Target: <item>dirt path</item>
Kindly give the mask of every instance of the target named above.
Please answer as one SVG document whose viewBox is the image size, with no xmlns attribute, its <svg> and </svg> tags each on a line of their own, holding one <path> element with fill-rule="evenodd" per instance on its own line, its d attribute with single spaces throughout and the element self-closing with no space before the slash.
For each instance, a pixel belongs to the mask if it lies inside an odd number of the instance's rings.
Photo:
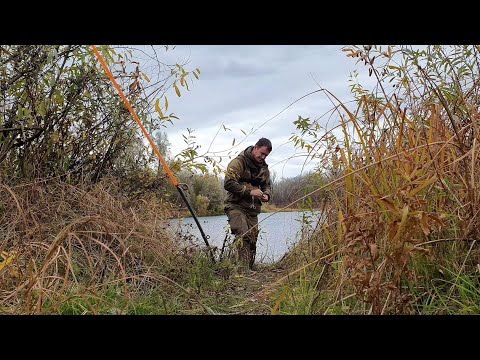
<svg viewBox="0 0 480 360">
<path fill-rule="evenodd" d="M 235 275 L 231 278 L 231 285 L 223 295 L 228 299 L 229 306 L 225 309 L 227 314 L 270 314 L 274 305 L 275 293 L 281 286 L 281 282 L 277 281 L 286 276 L 287 270 L 277 267 L 259 265 L 256 271 L 249 271 L 243 274 Z"/>
</svg>

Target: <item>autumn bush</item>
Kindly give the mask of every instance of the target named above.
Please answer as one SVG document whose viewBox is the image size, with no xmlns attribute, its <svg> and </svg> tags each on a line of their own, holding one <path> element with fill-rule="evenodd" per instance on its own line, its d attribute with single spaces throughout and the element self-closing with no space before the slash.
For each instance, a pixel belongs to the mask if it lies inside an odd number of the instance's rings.
<svg viewBox="0 0 480 360">
<path fill-rule="evenodd" d="M 311 312 L 332 313 L 336 312 L 386 314 L 431 313 L 479 313 L 479 293 L 480 251 L 477 241 L 480 232 L 478 153 L 480 83 L 479 46 L 442 46 L 436 45 L 415 49 L 406 46 L 370 47 L 347 46 L 342 51 L 364 66 L 375 83 L 372 89 L 365 89 L 354 77 L 350 86 L 355 102 L 345 104 L 324 88 L 324 93 L 334 104 L 332 111 L 339 121 L 332 129 L 321 128 L 319 120 L 304 119 L 297 122 L 299 146 L 310 145 L 309 153 L 322 164 L 320 172 L 331 182 L 319 188 L 327 190 L 331 199 L 325 214 L 326 221 L 320 225 L 315 236 L 297 247 L 296 265 L 310 270 L 310 282 L 319 280 L 320 269 L 329 268 L 321 275 L 324 286 L 311 290 L 322 294 Z"/>
</svg>

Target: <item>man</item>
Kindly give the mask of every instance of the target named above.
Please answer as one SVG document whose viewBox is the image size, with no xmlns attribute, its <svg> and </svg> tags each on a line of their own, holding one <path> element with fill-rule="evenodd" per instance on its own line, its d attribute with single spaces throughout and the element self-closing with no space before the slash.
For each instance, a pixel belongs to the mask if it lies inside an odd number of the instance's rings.
<svg viewBox="0 0 480 360">
<path fill-rule="evenodd" d="M 271 141 L 265 138 L 261 138 L 254 146 L 249 146 L 228 164 L 225 176 L 224 188 L 228 193 L 225 203 L 225 212 L 227 215 L 231 231 L 235 236 L 235 251 L 240 264 L 252 270 L 255 259 L 257 238 L 259 233 L 258 226 L 258 215 L 261 211 L 262 202 L 266 202 L 270 201 L 271 183 L 269 169 L 265 161 L 266 157 L 271 153 L 272 147 Z"/>
</svg>

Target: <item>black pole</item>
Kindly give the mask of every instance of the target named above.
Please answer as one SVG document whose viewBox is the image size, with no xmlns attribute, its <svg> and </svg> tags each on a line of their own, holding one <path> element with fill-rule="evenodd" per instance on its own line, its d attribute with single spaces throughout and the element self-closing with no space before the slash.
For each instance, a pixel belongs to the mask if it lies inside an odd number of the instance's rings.
<svg viewBox="0 0 480 360">
<path fill-rule="evenodd" d="M 223 242 L 223 243 L 219 257 L 219 261 L 223 260 L 222 259 L 223 254 L 226 242 L 229 234 L 228 233 L 227 231 L 224 241 Z"/>
<path fill-rule="evenodd" d="M 116 88 L 118 92 L 122 98 L 125 104 L 137 123 L 140 127 L 145 137 L 149 142 L 159 159 L 167 173 L 167 174 L 172 182 L 177 188 L 195 220 L 206 244 L 210 254 L 213 262 L 215 262 L 214 254 L 201 227 L 195 214 L 180 186 L 178 182 L 175 178 L 161 154 L 140 120 L 135 113 L 135 112 L 118 84 L 115 80 L 105 61 L 101 55 L 98 51 L 95 45 L 91 45 L 92 49 L 99 60 L 105 71 Z"/>
<path fill-rule="evenodd" d="M 215 259 L 214 254 L 211 247 L 210 246 L 206 236 L 197 218 L 193 208 L 192 208 L 179 184 L 178 183 L 177 188 L 181 196 L 186 204 L 196 223 L 207 247 L 211 258 L 214 263 Z"/>
</svg>

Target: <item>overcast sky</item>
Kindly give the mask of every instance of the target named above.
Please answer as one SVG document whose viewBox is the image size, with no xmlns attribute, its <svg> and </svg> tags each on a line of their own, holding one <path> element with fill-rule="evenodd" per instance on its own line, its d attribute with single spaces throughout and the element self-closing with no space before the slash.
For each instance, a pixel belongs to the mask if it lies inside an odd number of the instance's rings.
<svg viewBox="0 0 480 360">
<path fill-rule="evenodd" d="M 311 163 L 304 167 L 305 157 L 291 157 L 300 152 L 288 140 L 295 132 L 294 122 L 299 116 L 317 118 L 331 109 L 332 105 L 326 96 L 320 92 L 309 96 L 299 101 L 284 111 L 289 105 L 303 96 L 320 88 L 316 82 L 333 93 L 343 102 L 351 100 L 349 84 L 349 76 L 356 67 L 362 73 L 367 72 L 363 66 L 354 64 L 356 61 L 346 57 L 340 45 L 179 45 L 173 50 L 165 51 L 158 46 L 158 55 L 163 61 L 171 63 L 189 61 L 185 70 L 201 69 L 200 79 L 190 83 L 190 92 L 181 87 L 182 97 L 178 98 L 172 88 L 167 94 L 169 105 L 168 113 L 172 112 L 181 119 L 164 129 L 172 145 L 171 151 L 174 156 L 187 146 L 182 136 L 187 134 L 187 128 L 192 129 L 200 148 L 198 153 L 203 153 L 210 147 L 210 151 L 223 151 L 223 155 L 229 154 L 233 156 L 262 137 L 270 138 L 273 145 L 273 150 L 267 159 L 270 170 L 275 172 L 279 178 L 293 177 L 312 169 L 315 164 Z M 226 156 L 220 164 L 226 166 L 229 160 Z M 254 129 L 254 133 L 245 137 L 241 130 L 248 134 Z M 232 130 L 223 131 L 223 125 Z M 235 138 L 235 146 L 232 150 L 232 143 Z M 221 127 L 219 134 L 214 137 Z M 321 121 L 327 121 L 328 117 Z"/>
</svg>

